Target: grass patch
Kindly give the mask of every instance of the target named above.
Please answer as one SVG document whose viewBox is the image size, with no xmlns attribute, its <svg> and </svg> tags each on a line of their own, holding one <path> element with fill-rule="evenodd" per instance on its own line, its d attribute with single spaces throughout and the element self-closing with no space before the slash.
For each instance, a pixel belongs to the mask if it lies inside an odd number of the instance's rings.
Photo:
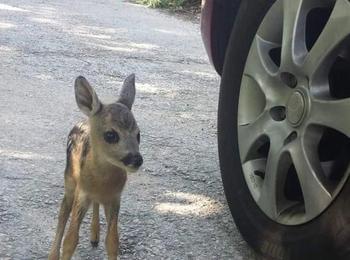
<svg viewBox="0 0 350 260">
<path fill-rule="evenodd" d="M 191 6 L 200 6 L 200 0 L 137 0 L 138 3 L 146 5 L 153 8 L 163 8 L 176 10 L 179 9 L 187 8 Z"/>
</svg>

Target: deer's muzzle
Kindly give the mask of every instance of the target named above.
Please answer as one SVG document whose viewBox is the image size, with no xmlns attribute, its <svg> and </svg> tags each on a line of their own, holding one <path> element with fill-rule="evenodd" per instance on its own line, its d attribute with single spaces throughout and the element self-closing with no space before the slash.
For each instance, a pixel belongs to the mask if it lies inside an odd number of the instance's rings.
<svg viewBox="0 0 350 260">
<path fill-rule="evenodd" d="M 126 167 L 127 166 L 140 167 L 143 163 L 143 158 L 140 153 L 136 153 L 136 154 L 129 153 L 127 156 L 122 159 L 122 161 Z"/>
</svg>

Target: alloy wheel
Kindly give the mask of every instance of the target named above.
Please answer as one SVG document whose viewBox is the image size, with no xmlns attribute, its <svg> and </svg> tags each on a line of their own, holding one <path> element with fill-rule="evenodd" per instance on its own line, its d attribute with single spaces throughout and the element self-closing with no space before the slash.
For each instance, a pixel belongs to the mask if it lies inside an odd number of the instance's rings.
<svg viewBox="0 0 350 260">
<path fill-rule="evenodd" d="M 350 0 L 282 0 L 276 2 L 265 17 L 252 44 L 246 63 L 241 85 L 238 109 L 238 127 L 239 151 L 245 179 L 252 196 L 262 211 L 271 219 L 281 224 L 296 225 L 309 221 L 321 214 L 331 203 L 342 188 L 349 175 L 350 147 Z"/>
</svg>

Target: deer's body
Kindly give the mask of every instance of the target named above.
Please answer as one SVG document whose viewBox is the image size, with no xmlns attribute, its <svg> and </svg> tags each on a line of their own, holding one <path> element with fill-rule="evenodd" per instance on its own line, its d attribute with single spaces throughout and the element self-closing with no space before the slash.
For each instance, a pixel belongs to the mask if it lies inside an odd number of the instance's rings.
<svg viewBox="0 0 350 260">
<path fill-rule="evenodd" d="M 90 130 L 88 121 L 83 121 L 75 126 L 70 133 L 68 137 L 67 152 L 67 163 L 65 173 L 65 179 L 66 185 L 71 186 L 75 191 L 76 184 L 79 183 L 79 187 L 84 191 L 89 194 L 89 198 L 93 201 L 97 203 L 103 204 L 107 203 L 116 196 L 119 196 L 123 188 L 127 178 L 126 170 L 120 167 L 111 164 L 107 164 L 103 162 L 99 162 L 98 156 L 94 156 L 94 152 L 89 140 Z"/>
<path fill-rule="evenodd" d="M 71 212 L 71 222 L 63 243 L 62 259 L 71 259 L 78 242 L 80 225 L 90 205 L 93 204 L 93 217 L 91 225 L 91 234 L 90 239 L 93 246 L 97 246 L 99 241 L 99 204 L 104 206 L 107 224 L 107 234 L 105 243 L 109 259 L 116 259 L 118 255 L 119 244 L 118 231 L 118 218 L 121 194 L 127 179 L 127 171 L 136 171 L 142 163 L 142 158 L 139 152 L 139 131 L 135 120 L 131 112 L 131 107 L 135 96 L 134 76 L 130 75 L 125 81 L 118 102 L 104 106 L 98 99 L 96 94 L 86 80 L 80 76 L 76 81 L 76 97 L 79 108 L 88 115 L 89 119 L 76 125 L 71 131 L 68 137 L 67 148 L 67 159 L 64 179 L 65 183 L 65 194 L 61 205 L 55 239 L 48 259 L 59 259 L 60 253 L 60 248 L 66 223 Z"/>
</svg>

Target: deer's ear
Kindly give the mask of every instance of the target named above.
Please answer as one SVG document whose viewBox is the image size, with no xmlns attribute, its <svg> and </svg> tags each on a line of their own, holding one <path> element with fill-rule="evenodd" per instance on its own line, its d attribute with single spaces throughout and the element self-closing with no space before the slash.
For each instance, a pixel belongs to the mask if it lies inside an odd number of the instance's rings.
<svg viewBox="0 0 350 260">
<path fill-rule="evenodd" d="M 121 103 L 125 105 L 131 110 L 133 104 L 134 102 L 136 89 L 135 91 L 135 74 L 131 74 L 125 79 L 123 85 L 119 94 L 119 98 L 117 102 Z"/>
<path fill-rule="evenodd" d="M 89 83 L 83 76 L 80 76 L 76 78 L 75 83 L 75 96 L 77 104 L 81 111 L 85 114 L 90 117 L 94 115 L 100 110 L 102 105 L 97 96 L 97 95 Z"/>
</svg>

